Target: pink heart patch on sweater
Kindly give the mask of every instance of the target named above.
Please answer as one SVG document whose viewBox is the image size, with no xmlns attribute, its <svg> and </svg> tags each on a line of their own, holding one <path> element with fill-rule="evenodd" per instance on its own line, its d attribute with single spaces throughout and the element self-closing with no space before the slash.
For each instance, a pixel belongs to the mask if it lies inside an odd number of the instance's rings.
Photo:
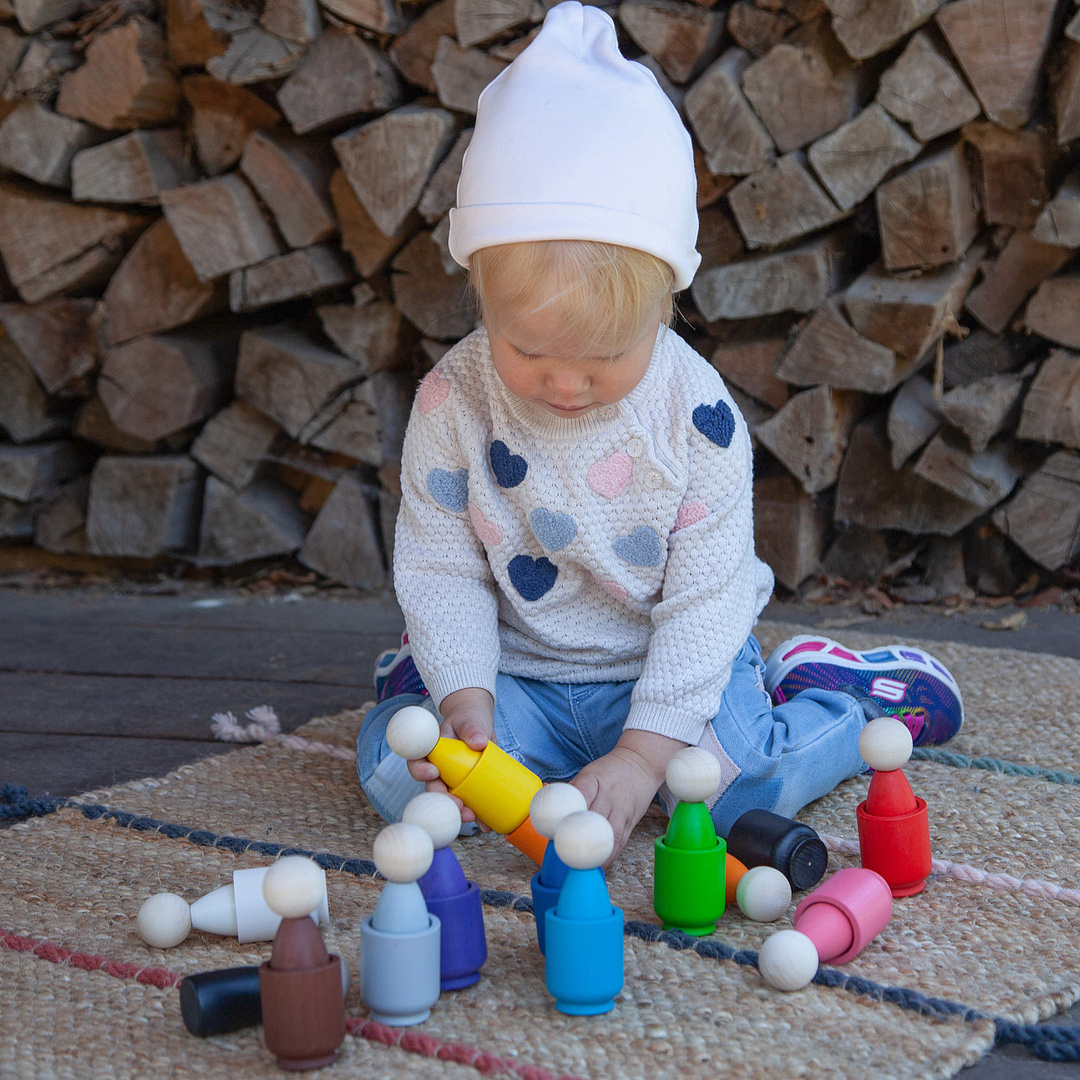
<svg viewBox="0 0 1080 1080">
<path fill-rule="evenodd" d="M 604 498 L 613 499 L 622 493 L 631 481 L 634 464 L 633 458 L 624 450 L 619 450 L 607 458 L 593 463 L 587 471 L 586 478 L 589 487 Z"/>
<path fill-rule="evenodd" d="M 597 583 L 606 591 L 617 600 L 624 601 L 628 598 L 628 593 L 626 589 L 616 582 L 596 578 Z"/>
<path fill-rule="evenodd" d="M 426 415 L 441 405 L 448 398 L 450 391 L 450 382 L 437 370 L 432 370 L 424 377 L 419 386 L 416 395 L 416 401 L 421 413 Z"/>
<path fill-rule="evenodd" d="M 483 543 L 489 546 L 496 546 L 502 542 L 503 534 L 497 525 L 484 517 L 483 513 L 471 500 L 467 507 L 469 517 L 476 533 Z"/>
<path fill-rule="evenodd" d="M 679 507 L 673 527 L 672 532 L 678 531 L 703 519 L 708 515 L 708 507 L 700 501 L 686 501 Z"/>
</svg>

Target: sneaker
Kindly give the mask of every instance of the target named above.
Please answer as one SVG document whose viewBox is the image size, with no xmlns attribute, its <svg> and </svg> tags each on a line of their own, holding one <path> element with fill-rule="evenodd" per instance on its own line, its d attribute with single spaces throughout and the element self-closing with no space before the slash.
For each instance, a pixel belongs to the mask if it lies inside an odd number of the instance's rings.
<svg viewBox="0 0 1080 1080">
<path fill-rule="evenodd" d="M 921 649 L 897 644 L 856 653 L 823 636 L 802 635 L 787 640 L 771 653 L 766 663 L 765 685 L 775 705 L 782 704 L 809 687 L 838 691 L 846 686 L 859 687 L 887 713 L 904 721 L 910 730 L 915 745 L 939 745 L 953 739 L 963 724 L 963 708 L 960 690 L 954 678 L 942 664 Z"/>
<path fill-rule="evenodd" d="M 427 696 L 427 692 L 413 662 L 407 632 L 403 632 L 399 647 L 385 650 L 376 658 L 374 669 L 374 684 L 378 702 L 406 693 L 415 693 Z"/>
</svg>

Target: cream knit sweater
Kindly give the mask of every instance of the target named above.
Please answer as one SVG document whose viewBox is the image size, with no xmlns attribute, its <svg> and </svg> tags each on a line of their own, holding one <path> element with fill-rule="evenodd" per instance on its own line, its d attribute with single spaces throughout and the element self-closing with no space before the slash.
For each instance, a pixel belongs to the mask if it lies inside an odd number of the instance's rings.
<svg viewBox="0 0 1080 1080">
<path fill-rule="evenodd" d="M 733 661 L 772 591 L 773 573 L 754 555 L 751 445 L 746 425 L 717 372 L 674 332 L 661 327 L 646 376 L 625 399 L 580 417 L 561 419 L 506 390 L 492 366 L 486 332 L 479 329 L 453 347 L 420 384 L 406 434 L 402 470 L 402 503 L 395 534 L 394 585 L 405 616 L 417 668 L 435 702 L 461 687 L 485 687 L 494 697 L 497 672 L 561 683 L 637 680 L 626 728 L 647 729 L 694 745 L 718 709 Z"/>
</svg>

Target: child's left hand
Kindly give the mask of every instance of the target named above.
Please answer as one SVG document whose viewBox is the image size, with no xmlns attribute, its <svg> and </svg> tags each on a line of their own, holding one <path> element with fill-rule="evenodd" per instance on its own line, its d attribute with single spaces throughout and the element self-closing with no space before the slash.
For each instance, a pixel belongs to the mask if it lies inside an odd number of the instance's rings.
<svg viewBox="0 0 1080 1080">
<path fill-rule="evenodd" d="M 584 767 L 571 782 L 584 794 L 589 809 L 606 817 L 612 826 L 615 836 L 615 845 L 611 856 L 605 865 L 610 865 L 625 844 L 634 827 L 644 814 L 664 779 L 667 765 L 672 755 L 687 744 L 661 735 L 641 730 L 625 731 L 613 750 Z"/>
</svg>

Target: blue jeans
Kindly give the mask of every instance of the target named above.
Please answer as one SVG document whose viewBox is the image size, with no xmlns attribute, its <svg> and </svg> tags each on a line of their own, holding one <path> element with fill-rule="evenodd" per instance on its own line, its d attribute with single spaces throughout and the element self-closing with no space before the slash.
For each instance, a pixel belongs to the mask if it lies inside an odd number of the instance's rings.
<svg viewBox="0 0 1080 1080">
<path fill-rule="evenodd" d="M 736 658 L 717 714 L 705 728 L 700 744 L 720 759 L 723 777 L 718 795 L 709 803 L 718 832 L 725 837 L 734 821 L 748 809 L 762 808 L 793 818 L 806 805 L 867 768 L 858 753 L 858 738 L 867 720 L 857 699 L 842 692 L 808 688 L 784 704 L 774 707 L 763 685 L 764 663 L 757 640 L 751 635 Z M 583 766 L 609 752 L 616 744 L 629 711 L 634 681 L 560 685 L 501 673 L 497 677 L 493 735 L 497 744 L 548 782 L 573 778 Z M 389 750 L 384 734 L 391 716 L 406 705 L 418 704 L 435 711 L 430 698 L 406 693 L 379 703 L 367 713 L 357 743 L 357 767 L 361 785 L 376 810 L 388 821 L 400 820 L 405 804 L 424 788 L 408 774 L 404 761 Z M 665 784 L 659 794 L 669 814 L 674 806 Z"/>
</svg>

